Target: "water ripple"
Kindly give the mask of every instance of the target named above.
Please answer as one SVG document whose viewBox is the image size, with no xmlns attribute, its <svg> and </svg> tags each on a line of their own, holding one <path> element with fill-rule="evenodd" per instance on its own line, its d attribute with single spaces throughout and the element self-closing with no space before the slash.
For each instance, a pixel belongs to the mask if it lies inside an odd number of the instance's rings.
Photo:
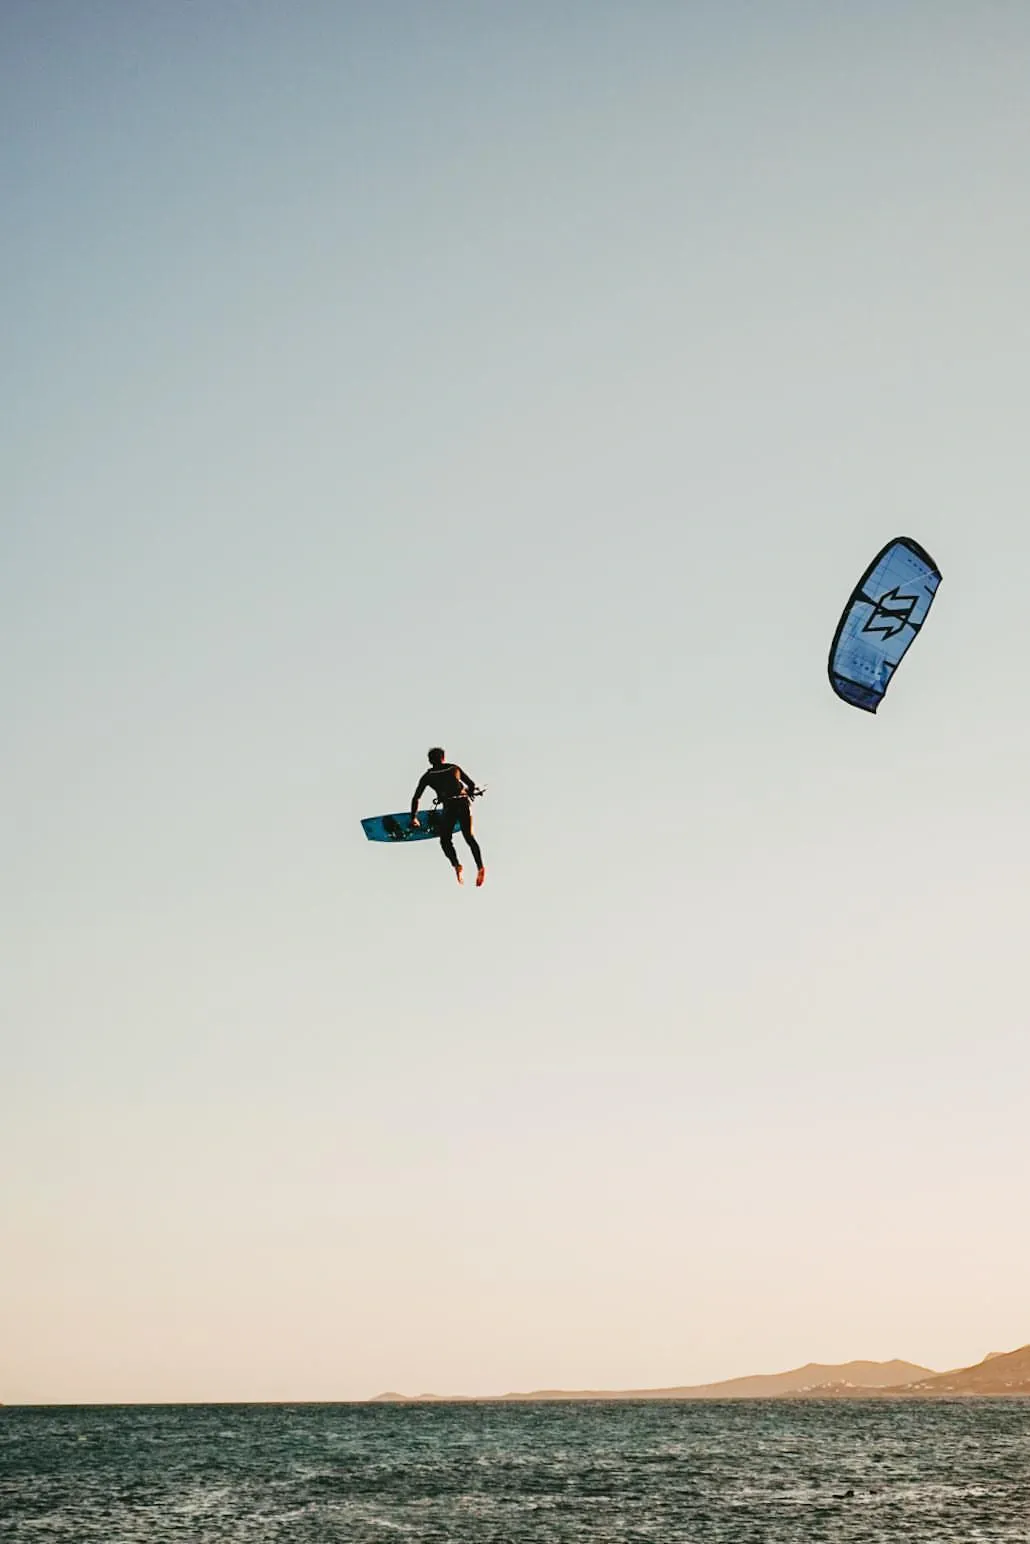
<svg viewBox="0 0 1030 1544">
<path fill-rule="evenodd" d="M 1015 1400 L 966 1402 L 788 1402 L 414 1406 L 260 1406 L 7 1409 L 0 1411 L 0 1541 L 35 1544 L 363 1544 L 398 1539 L 427 1544 L 578 1544 L 631 1544 L 879 1544 L 888 1537 L 912 1544 L 1026 1544 L 1030 1537 L 1030 1403 Z"/>
</svg>

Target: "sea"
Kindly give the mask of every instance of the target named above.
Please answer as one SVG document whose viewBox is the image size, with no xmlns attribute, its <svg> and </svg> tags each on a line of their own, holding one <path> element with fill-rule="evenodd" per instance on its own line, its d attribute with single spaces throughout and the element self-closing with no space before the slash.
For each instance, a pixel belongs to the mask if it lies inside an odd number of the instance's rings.
<svg viewBox="0 0 1030 1544">
<path fill-rule="evenodd" d="M 0 1540 L 26 1544 L 288 1544 L 380 1544 L 394 1540 L 468 1544 L 520 1544 L 529 1541 L 658 1541 L 662 1544 L 862 1544 L 1030 1541 L 1030 1401 L 784 1401 L 730 1402 L 611 1402 L 0 1408 Z"/>
</svg>

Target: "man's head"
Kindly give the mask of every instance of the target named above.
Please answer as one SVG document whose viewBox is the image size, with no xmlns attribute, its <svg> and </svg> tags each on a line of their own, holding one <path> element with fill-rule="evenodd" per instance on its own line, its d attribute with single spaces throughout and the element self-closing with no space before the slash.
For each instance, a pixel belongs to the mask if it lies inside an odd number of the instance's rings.
<svg viewBox="0 0 1030 1544">
<path fill-rule="evenodd" d="M 438 767 L 444 763 L 445 759 L 445 752 L 443 748 L 439 747 L 433 747 L 428 750 L 428 759 L 431 766 Z"/>
</svg>

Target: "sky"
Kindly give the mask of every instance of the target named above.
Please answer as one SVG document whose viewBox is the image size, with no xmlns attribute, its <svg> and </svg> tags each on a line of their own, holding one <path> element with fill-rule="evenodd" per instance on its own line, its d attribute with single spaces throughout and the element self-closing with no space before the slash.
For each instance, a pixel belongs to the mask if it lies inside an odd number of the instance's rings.
<svg viewBox="0 0 1030 1544">
<path fill-rule="evenodd" d="M 11 0 L 0 9 L 0 413 L 0 768 L 0 1401 L 358 1400 L 379 1394 L 664 1386 L 867 1356 L 953 1367 L 1030 1340 L 1026 882 L 1030 855 L 1025 411 L 1030 380 L 1030 200 L 1026 181 L 1030 12 L 1014 0 L 727 1 L 258 1 L 193 5 Z M 843 705 L 826 683 L 826 650 L 847 595 L 876 550 L 901 533 L 928 547 L 945 576 L 930 618 L 876 718 Z M 487 884 L 459 888 L 434 843 L 396 849 L 364 841 L 360 817 L 402 809 L 437 742 L 488 790 L 475 809 Z"/>
</svg>

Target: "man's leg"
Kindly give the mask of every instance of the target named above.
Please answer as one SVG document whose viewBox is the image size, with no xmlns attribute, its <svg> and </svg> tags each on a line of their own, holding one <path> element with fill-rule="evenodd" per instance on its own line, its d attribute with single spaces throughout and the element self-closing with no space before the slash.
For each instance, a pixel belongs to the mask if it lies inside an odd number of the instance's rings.
<svg viewBox="0 0 1030 1544">
<path fill-rule="evenodd" d="M 465 799 L 459 807 L 459 818 L 460 828 L 465 841 L 469 847 L 477 867 L 477 887 L 483 884 L 485 877 L 485 869 L 483 864 L 481 850 L 473 832 L 471 805 L 471 801 Z"/>
<path fill-rule="evenodd" d="M 458 859 L 452 836 L 453 815 L 442 809 L 434 813 L 433 819 L 439 836 L 440 844 L 444 854 L 454 869 L 458 882 L 462 883 L 462 867 Z"/>
</svg>

